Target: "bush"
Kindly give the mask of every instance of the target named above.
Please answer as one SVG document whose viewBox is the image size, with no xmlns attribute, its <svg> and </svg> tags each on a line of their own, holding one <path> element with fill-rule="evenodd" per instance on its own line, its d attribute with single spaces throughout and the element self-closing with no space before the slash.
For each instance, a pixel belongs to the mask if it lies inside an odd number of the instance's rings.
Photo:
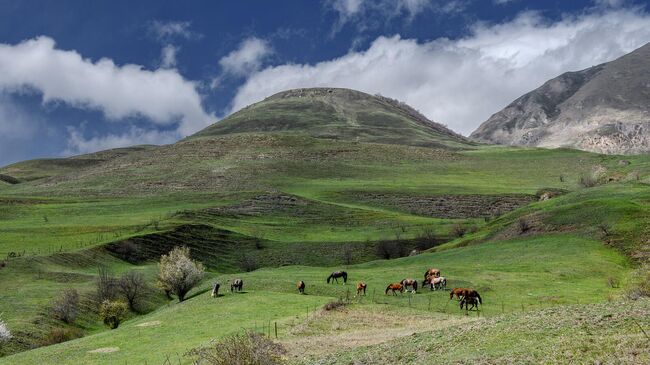
<svg viewBox="0 0 650 365">
<path fill-rule="evenodd" d="M 579 179 L 579 184 L 581 187 L 588 188 L 594 187 L 598 185 L 599 181 L 597 177 L 596 177 L 594 173 L 586 173 L 582 175 L 581 175 Z"/>
<path fill-rule="evenodd" d="M 242 254 L 239 258 L 239 265 L 241 269 L 247 272 L 250 272 L 255 270 L 259 268 L 259 264 L 255 258 L 251 256 L 246 254 Z"/>
<path fill-rule="evenodd" d="M 638 268 L 634 276 L 636 279 L 633 285 L 629 291 L 628 296 L 632 299 L 637 299 L 641 297 L 650 297 L 650 263 Z"/>
<path fill-rule="evenodd" d="M 179 302 L 184 300 L 187 293 L 196 285 L 200 282 L 203 277 L 205 269 L 201 262 L 190 259 L 190 250 L 186 247 L 175 247 L 170 251 L 168 255 L 162 255 L 159 265 L 159 286 L 165 290 L 177 295 Z"/>
<path fill-rule="evenodd" d="M 323 307 L 323 309 L 326 311 L 336 310 L 337 309 L 345 306 L 347 304 L 346 303 L 340 300 L 335 300 L 337 301 L 333 301 L 326 303 Z"/>
<path fill-rule="evenodd" d="M 408 256 L 409 252 L 406 242 L 400 239 L 400 240 L 389 241 L 387 240 L 377 242 L 375 247 L 377 255 L 381 258 L 386 259 L 396 258 Z"/>
<path fill-rule="evenodd" d="M 136 311 L 136 308 L 147 289 L 147 286 L 143 276 L 140 272 L 130 271 L 122 275 L 118 283 L 119 289 L 126 299 L 129 307 L 132 311 Z"/>
<path fill-rule="evenodd" d="M 54 328 L 47 334 L 43 340 L 43 345 L 46 346 L 60 343 L 68 341 L 74 339 L 78 338 L 83 337 L 83 331 L 78 328 Z"/>
<path fill-rule="evenodd" d="M 285 363 L 283 356 L 286 352 L 283 346 L 272 341 L 265 336 L 254 332 L 245 332 L 243 333 L 229 336 L 213 342 L 207 346 L 195 348 L 189 351 L 186 355 L 194 358 L 193 363 L 199 365 L 231 365 L 235 364 L 248 365 L 276 365 Z"/>
<path fill-rule="evenodd" d="M 8 327 L 4 321 L 0 318 L 0 344 L 7 342 L 12 339 L 12 335 Z"/>
<path fill-rule="evenodd" d="M 528 221 L 524 218 L 520 218 L 518 221 L 517 225 L 519 233 L 522 234 L 523 234 L 529 231 L 531 227 Z"/>
<path fill-rule="evenodd" d="M 619 288 L 620 284 L 620 280 L 618 278 L 611 276 L 607 278 L 607 283 L 610 288 Z"/>
<path fill-rule="evenodd" d="M 459 238 L 463 237 L 467 232 L 467 227 L 464 226 L 460 224 L 456 224 L 452 226 L 452 228 L 451 232 L 454 237 Z"/>
<path fill-rule="evenodd" d="M 350 244 L 348 244 L 343 247 L 342 257 L 342 261 L 344 265 L 349 265 L 353 263 L 353 259 L 354 253 L 353 246 Z"/>
<path fill-rule="evenodd" d="M 105 300 L 100 307 L 100 317 L 105 325 L 112 329 L 114 329 L 118 327 L 120 323 L 124 318 L 128 310 L 128 307 L 126 303 L 120 300 L 114 301 Z"/>
<path fill-rule="evenodd" d="M 79 303 L 79 295 L 77 290 L 69 288 L 64 290 L 59 297 L 55 299 L 52 305 L 51 311 L 54 318 L 62 321 L 69 324 L 73 324 L 77 316 Z"/>
</svg>

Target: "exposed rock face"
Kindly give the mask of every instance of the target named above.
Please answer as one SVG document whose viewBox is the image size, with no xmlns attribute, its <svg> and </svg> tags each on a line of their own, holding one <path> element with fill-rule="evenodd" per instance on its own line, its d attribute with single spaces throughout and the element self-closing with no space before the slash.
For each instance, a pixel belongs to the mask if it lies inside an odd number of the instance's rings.
<svg viewBox="0 0 650 365">
<path fill-rule="evenodd" d="M 545 147 L 571 147 L 595 152 L 613 154 L 627 154 L 650 152 L 650 43 L 614 61 L 576 72 L 567 72 L 547 82 L 537 89 L 519 98 L 484 122 L 470 137 L 478 140 L 497 144 L 538 146 Z"/>
</svg>

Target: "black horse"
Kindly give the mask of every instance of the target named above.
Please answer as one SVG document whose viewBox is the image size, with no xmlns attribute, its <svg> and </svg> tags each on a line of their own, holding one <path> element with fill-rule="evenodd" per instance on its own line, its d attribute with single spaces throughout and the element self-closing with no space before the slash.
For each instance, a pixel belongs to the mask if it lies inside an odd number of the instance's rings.
<svg viewBox="0 0 650 365">
<path fill-rule="evenodd" d="M 218 294 L 220 287 L 220 283 L 218 282 L 214 282 L 212 288 L 213 288 L 212 291 L 211 296 L 214 298 L 218 297 L 220 295 Z"/>
<path fill-rule="evenodd" d="M 333 283 L 335 280 L 338 285 L 338 278 L 343 278 L 343 280 L 344 286 L 347 282 L 348 273 L 344 271 L 335 271 L 337 272 L 332 272 L 328 278 L 327 277 L 327 282 L 329 285 L 331 279 Z"/>
<path fill-rule="evenodd" d="M 241 279 L 235 279 L 233 283 L 231 285 L 231 292 L 234 292 L 235 288 L 238 292 L 241 292 L 243 289 L 243 280 Z"/>
<path fill-rule="evenodd" d="M 478 310 L 479 303 L 481 302 L 480 297 L 472 296 L 463 296 L 460 301 L 460 309 L 462 310 L 464 305 L 466 310 L 471 310 L 475 309 Z"/>
</svg>

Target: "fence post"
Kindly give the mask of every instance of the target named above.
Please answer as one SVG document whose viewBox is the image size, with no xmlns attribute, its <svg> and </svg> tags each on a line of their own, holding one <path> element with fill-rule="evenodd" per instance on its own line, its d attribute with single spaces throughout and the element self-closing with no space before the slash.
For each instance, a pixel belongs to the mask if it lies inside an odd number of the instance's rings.
<svg viewBox="0 0 650 365">
<path fill-rule="evenodd" d="M 431 309 L 431 296 L 429 296 L 428 299 L 428 306 L 427 310 L 430 311 Z"/>
<path fill-rule="evenodd" d="M 277 323 L 278 322 L 274 322 L 275 333 L 275 337 L 277 340 L 278 336 Z"/>
</svg>

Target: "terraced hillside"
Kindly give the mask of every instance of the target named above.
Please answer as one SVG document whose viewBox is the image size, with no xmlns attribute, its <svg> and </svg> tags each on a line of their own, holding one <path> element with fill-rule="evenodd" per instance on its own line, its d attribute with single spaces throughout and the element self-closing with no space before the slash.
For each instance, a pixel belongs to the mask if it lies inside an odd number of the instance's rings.
<svg viewBox="0 0 650 365">
<path fill-rule="evenodd" d="M 605 302 L 618 303 L 630 293 L 642 294 L 637 277 L 650 256 L 650 157 L 606 156 L 573 150 L 501 147 L 472 144 L 394 100 L 342 89 L 301 89 L 278 94 L 247 108 L 185 140 L 166 146 L 142 146 L 62 159 L 28 161 L 1 168 L 0 199 L 0 293 L 0 312 L 15 336 L 0 348 L 0 363 L 31 363 L 50 358 L 52 363 L 137 363 L 190 362 L 183 352 L 246 327 L 259 328 L 270 321 L 280 323 L 279 341 L 291 347 L 306 346 L 305 355 L 289 354 L 289 361 L 310 361 L 322 357 L 313 341 L 337 338 L 337 327 L 349 336 L 374 339 L 351 346 L 376 345 L 418 332 L 446 331 L 441 323 L 470 323 L 445 292 L 427 292 L 393 298 L 382 294 L 387 283 L 410 277 L 420 279 L 426 267 L 440 267 L 452 286 L 474 286 L 486 297 L 481 316 L 526 321 L 526 317 L 506 317 L 523 310 L 549 316 L 548 307 Z M 132 270 L 143 273 L 150 287 L 139 312 L 130 312 L 128 319 L 118 330 L 108 331 L 97 318 L 96 283 L 100 266 L 117 276 Z M 208 268 L 208 275 L 183 304 L 170 301 L 154 286 L 159 256 L 182 244 Z M 360 328 L 347 328 L 342 322 L 346 312 L 328 312 L 317 309 L 332 299 L 353 297 L 346 286 L 325 284 L 328 273 L 345 267 L 352 283 L 364 279 L 371 287 L 368 297 L 354 299 L 349 311 L 360 320 Z M 52 299 L 71 286 L 81 293 L 81 310 L 76 324 L 66 324 L 51 317 Z M 207 292 L 214 277 L 224 283 L 238 276 L 245 280 L 247 293 L 211 299 Z M 389 319 L 409 304 L 413 322 L 407 326 Z M 294 295 L 297 280 L 307 281 L 307 296 Z M 390 323 L 383 336 L 378 336 L 375 321 Z M 466 361 L 461 357 L 449 356 L 447 362 Z M 368 359 L 378 359 L 372 349 L 367 350 Z M 333 362 L 353 356 L 343 352 Z"/>
</svg>

